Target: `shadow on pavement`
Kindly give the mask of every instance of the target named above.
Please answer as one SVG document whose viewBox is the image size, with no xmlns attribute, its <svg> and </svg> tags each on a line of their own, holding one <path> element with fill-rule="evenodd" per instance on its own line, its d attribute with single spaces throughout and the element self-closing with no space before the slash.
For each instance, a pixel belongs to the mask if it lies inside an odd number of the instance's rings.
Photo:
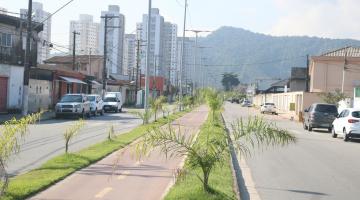
<svg viewBox="0 0 360 200">
<path fill-rule="evenodd" d="M 312 191 L 302 190 L 292 189 L 288 189 L 272 188 L 258 186 L 257 188 L 263 190 L 272 190 L 281 191 L 297 193 L 312 195 L 313 197 L 313 195 L 322 196 L 328 196 L 328 194 L 320 192 Z"/>
</svg>

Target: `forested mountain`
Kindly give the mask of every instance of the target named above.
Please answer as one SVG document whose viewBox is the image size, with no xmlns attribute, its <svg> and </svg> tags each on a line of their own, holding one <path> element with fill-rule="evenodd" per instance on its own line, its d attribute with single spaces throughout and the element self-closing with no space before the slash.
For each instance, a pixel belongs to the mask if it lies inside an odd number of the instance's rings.
<svg viewBox="0 0 360 200">
<path fill-rule="evenodd" d="M 208 76 L 210 80 L 220 86 L 221 74 L 225 72 L 234 72 L 238 74 L 239 78 L 242 83 L 248 83 L 252 82 L 257 78 L 287 78 L 290 74 L 291 67 L 306 67 L 306 55 L 320 55 L 328 51 L 337 49 L 346 46 L 360 46 L 360 41 L 348 39 L 331 39 L 314 37 L 300 36 L 274 36 L 256 33 L 241 28 L 227 27 L 222 27 L 204 38 L 200 38 L 200 45 L 207 48 L 202 48 L 202 55 Z"/>
</svg>

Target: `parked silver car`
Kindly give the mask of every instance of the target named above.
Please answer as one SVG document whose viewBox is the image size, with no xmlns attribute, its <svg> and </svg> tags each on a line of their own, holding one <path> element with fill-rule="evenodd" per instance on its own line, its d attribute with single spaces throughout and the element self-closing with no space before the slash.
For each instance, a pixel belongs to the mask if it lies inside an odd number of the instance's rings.
<svg viewBox="0 0 360 200">
<path fill-rule="evenodd" d="M 92 94 L 87 96 L 89 101 L 90 101 L 90 105 L 91 115 L 92 113 L 95 117 L 98 114 L 102 115 L 104 114 L 103 105 L 103 101 L 100 95 Z"/>
<path fill-rule="evenodd" d="M 91 113 L 90 108 L 90 103 L 87 98 L 88 97 L 84 94 L 66 94 L 61 98 L 60 102 L 57 103 L 55 107 L 56 118 L 58 118 L 62 116 L 77 116 L 82 118 L 89 117 L 90 117 Z"/>
</svg>

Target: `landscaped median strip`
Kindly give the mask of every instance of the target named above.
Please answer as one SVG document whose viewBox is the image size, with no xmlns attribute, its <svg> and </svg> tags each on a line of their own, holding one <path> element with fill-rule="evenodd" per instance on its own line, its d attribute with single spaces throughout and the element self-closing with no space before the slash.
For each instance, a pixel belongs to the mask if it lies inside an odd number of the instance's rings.
<svg viewBox="0 0 360 200">
<path fill-rule="evenodd" d="M 45 189 L 68 176 L 74 172 L 100 160 L 115 151 L 121 149 L 145 134 L 148 129 L 152 126 L 159 127 L 184 115 L 187 112 L 180 112 L 173 114 L 166 118 L 162 118 L 155 122 L 145 125 L 140 126 L 127 133 L 122 134 L 109 141 L 105 141 L 91 146 L 76 153 L 69 154 L 65 154 L 56 157 L 48 161 L 40 167 L 21 175 L 19 175 L 11 179 L 9 185 L 8 189 L 5 195 L 2 199 L 7 200 L 17 200 L 24 199 Z"/>
<path fill-rule="evenodd" d="M 171 188 L 169 192 L 165 197 L 166 200 L 194 199 L 199 200 L 232 199 L 237 199 L 237 195 L 234 191 L 234 183 L 230 161 L 230 156 L 227 152 L 227 155 L 222 165 L 217 165 L 213 170 L 210 175 L 209 182 L 212 192 L 206 192 L 203 188 L 203 184 L 197 177 L 195 173 L 201 175 L 202 172 L 199 166 L 195 170 L 189 166 L 188 160 L 187 160 L 183 169 L 184 175 L 183 177 L 179 177 L 175 185 Z M 196 143 L 204 143 L 207 139 L 207 133 L 211 132 L 212 133 L 223 132 L 224 134 L 216 134 L 220 137 L 224 136 L 226 129 L 219 112 L 216 113 L 217 116 L 214 123 L 211 115 L 209 115 L 207 120 L 202 126 L 199 133 Z"/>
</svg>

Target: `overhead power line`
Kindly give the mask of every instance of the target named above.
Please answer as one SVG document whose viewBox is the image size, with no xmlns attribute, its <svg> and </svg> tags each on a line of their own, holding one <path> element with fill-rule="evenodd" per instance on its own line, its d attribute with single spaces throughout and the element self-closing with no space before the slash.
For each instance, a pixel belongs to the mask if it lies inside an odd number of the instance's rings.
<svg viewBox="0 0 360 200">
<path fill-rule="evenodd" d="M 64 8 L 72 2 L 75 0 L 71 0 L 69 1 L 62 6 L 54 12 L 48 16 L 41 22 L 39 23 L 41 24 L 39 24 L 32 29 L 35 29 L 49 19 L 58 12 Z"/>
</svg>

